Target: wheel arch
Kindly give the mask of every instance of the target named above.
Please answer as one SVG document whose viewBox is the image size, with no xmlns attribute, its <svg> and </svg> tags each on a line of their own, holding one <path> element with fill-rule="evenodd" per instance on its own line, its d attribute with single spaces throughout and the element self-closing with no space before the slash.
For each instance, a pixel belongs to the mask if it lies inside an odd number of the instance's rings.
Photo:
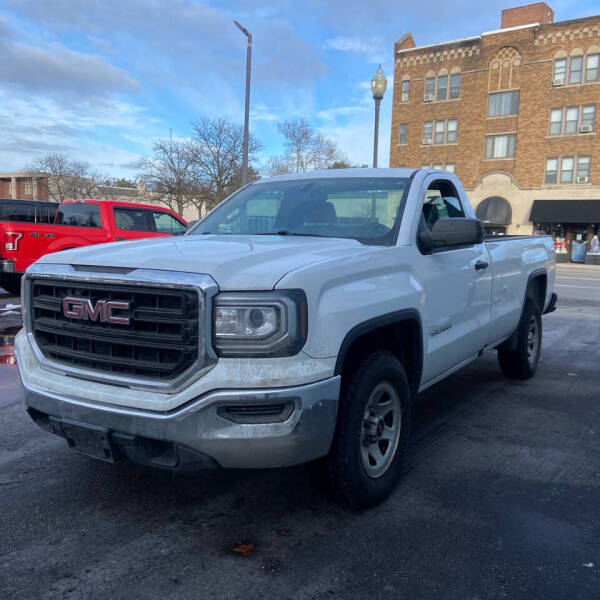
<svg viewBox="0 0 600 600">
<path fill-rule="evenodd" d="M 414 397 L 420 386 L 423 363 L 423 340 L 421 318 L 419 312 L 414 309 L 404 309 L 373 318 L 357 325 L 348 332 L 341 344 L 335 367 L 335 375 L 342 375 L 342 386 L 345 380 L 344 375 L 352 371 L 359 362 L 374 351 L 382 349 L 388 350 L 398 358 L 404 367 Z"/>
<path fill-rule="evenodd" d="M 540 309 L 540 313 L 544 312 L 547 287 L 547 271 L 544 269 L 536 269 L 529 274 L 526 286 L 521 313 L 518 321 L 513 332 L 510 337 L 496 348 L 506 350 L 513 350 L 516 348 L 519 326 L 528 300 L 534 300 L 538 305 Z"/>
</svg>

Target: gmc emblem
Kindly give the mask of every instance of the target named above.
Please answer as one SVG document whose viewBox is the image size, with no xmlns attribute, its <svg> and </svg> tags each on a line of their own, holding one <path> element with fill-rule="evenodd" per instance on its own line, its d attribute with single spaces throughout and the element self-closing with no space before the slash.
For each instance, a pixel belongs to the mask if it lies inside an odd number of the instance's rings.
<svg viewBox="0 0 600 600">
<path fill-rule="evenodd" d="M 68 318 L 104 322 L 123 325 L 129 325 L 130 319 L 127 317 L 121 317 L 113 315 L 113 310 L 127 310 L 130 306 L 130 302 L 98 300 L 94 305 L 92 300 L 84 298 L 69 297 L 65 297 L 62 302 L 63 315 Z"/>
</svg>

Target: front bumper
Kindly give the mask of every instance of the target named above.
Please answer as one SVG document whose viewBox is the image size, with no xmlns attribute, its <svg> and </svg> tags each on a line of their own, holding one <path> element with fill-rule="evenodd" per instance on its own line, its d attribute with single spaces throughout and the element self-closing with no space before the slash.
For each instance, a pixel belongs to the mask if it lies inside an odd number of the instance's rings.
<svg viewBox="0 0 600 600">
<path fill-rule="evenodd" d="M 54 394 L 23 381 L 25 404 L 37 425 L 61 436 L 60 420 L 106 429 L 118 456 L 141 463 L 164 468 L 192 470 L 215 467 L 238 468 L 264 468 L 289 466 L 306 462 L 326 455 L 330 447 L 335 427 L 341 378 L 337 376 L 317 382 L 293 387 L 270 389 L 213 391 L 171 411 L 159 412 L 91 403 L 80 397 Z M 262 406 L 266 404 L 281 404 L 289 406 L 291 411 L 285 413 L 285 420 L 270 422 L 234 422 L 223 415 L 223 407 Z"/>
</svg>

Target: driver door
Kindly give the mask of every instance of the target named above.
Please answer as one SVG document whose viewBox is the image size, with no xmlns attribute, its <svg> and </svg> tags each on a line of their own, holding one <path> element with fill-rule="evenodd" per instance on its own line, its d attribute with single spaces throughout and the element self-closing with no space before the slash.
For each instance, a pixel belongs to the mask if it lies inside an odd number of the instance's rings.
<svg viewBox="0 0 600 600">
<path fill-rule="evenodd" d="M 440 248 L 428 254 L 419 251 L 416 268 L 423 282 L 425 297 L 425 312 L 424 333 L 426 358 L 423 375 L 423 383 L 432 381 L 454 367 L 474 356 L 485 346 L 490 320 L 491 280 L 491 265 L 481 268 L 482 264 L 491 262 L 484 243 L 467 246 Z M 422 208 L 418 227 L 431 229 L 437 220 L 468 216 L 455 187 L 449 179 L 437 179 L 434 174 L 426 179 L 422 193 Z"/>
</svg>

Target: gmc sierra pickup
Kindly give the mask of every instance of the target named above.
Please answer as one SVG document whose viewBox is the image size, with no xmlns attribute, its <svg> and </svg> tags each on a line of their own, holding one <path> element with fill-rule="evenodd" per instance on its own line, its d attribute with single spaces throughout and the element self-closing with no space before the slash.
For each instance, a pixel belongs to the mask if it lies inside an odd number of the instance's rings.
<svg viewBox="0 0 600 600">
<path fill-rule="evenodd" d="M 412 404 L 419 393 L 493 348 L 497 350 L 501 370 L 507 377 L 524 379 L 534 375 L 540 355 L 543 313 L 554 310 L 554 255 L 551 237 L 507 236 L 487 240 L 458 179 L 450 173 L 417 169 L 351 169 L 284 176 L 253 182 L 232 195 L 182 237 L 90 247 L 45 256 L 27 270 L 23 283 L 24 326 L 15 343 L 28 413 L 40 427 L 65 438 L 70 447 L 108 462 L 123 458 L 167 469 L 279 467 L 313 461 L 341 500 L 356 507 L 367 507 L 387 497 L 398 479 L 409 436 Z"/>
</svg>

